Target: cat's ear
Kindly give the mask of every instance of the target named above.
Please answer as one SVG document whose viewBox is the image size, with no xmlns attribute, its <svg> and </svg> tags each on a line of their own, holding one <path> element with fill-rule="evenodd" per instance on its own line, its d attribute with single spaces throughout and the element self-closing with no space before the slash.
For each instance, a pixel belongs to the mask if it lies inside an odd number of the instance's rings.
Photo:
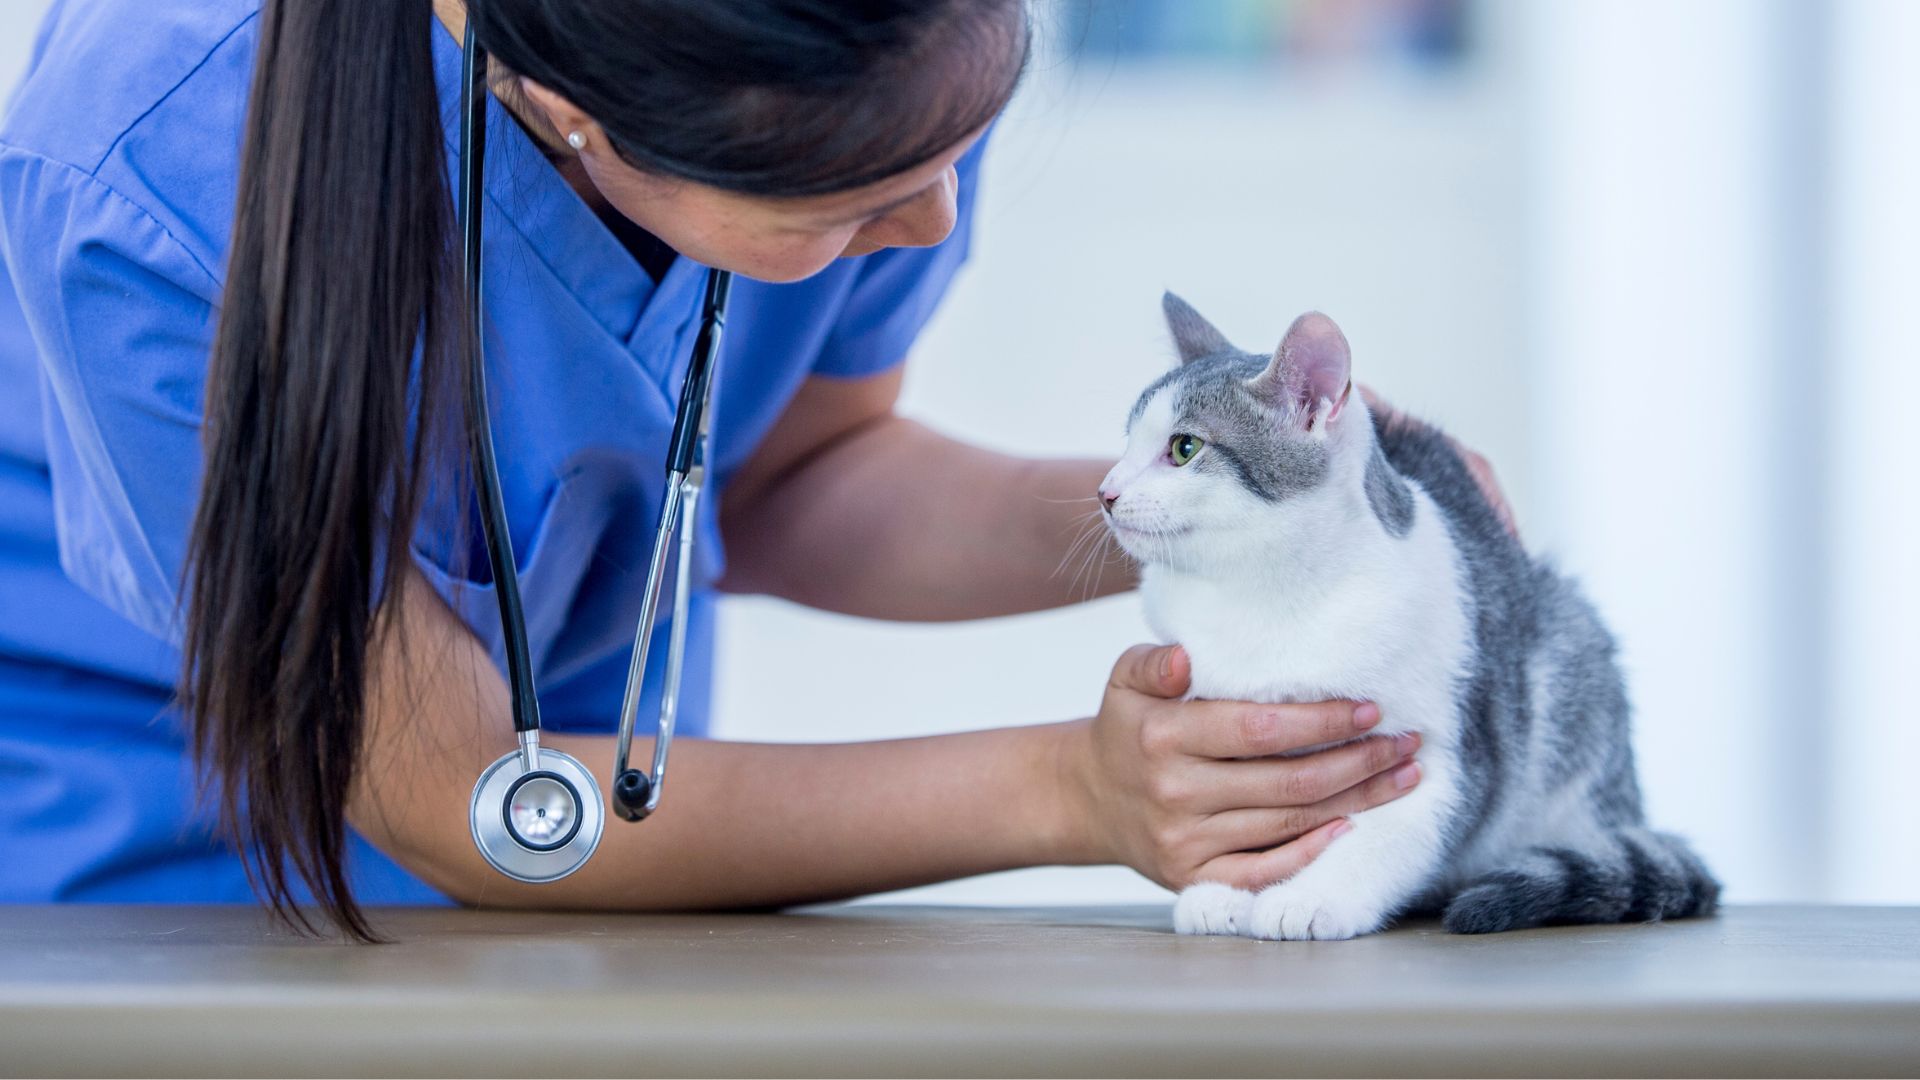
<svg viewBox="0 0 1920 1080">
<path fill-rule="evenodd" d="M 1295 320 L 1266 368 L 1247 384 L 1252 393 L 1277 408 L 1287 409 L 1299 418 L 1306 431 L 1323 430 L 1341 414 L 1352 390 L 1350 347 L 1343 333 L 1328 316 L 1311 311 Z"/>
<path fill-rule="evenodd" d="M 1221 332 L 1184 300 L 1168 290 L 1163 296 L 1163 311 L 1183 364 L 1205 357 L 1232 351 L 1233 347 Z"/>
</svg>

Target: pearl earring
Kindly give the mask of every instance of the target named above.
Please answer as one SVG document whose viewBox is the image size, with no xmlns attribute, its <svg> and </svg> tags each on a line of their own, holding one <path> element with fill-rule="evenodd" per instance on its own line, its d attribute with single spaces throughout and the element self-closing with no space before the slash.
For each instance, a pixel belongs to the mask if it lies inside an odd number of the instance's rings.
<svg viewBox="0 0 1920 1080">
<path fill-rule="evenodd" d="M 583 132 L 575 130 L 569 133 L 566 137 L 566 141 L 570 147 L 577 151 L 581 151 L 585 149 L 588 141 L 586 136 Z"/>
</svg>

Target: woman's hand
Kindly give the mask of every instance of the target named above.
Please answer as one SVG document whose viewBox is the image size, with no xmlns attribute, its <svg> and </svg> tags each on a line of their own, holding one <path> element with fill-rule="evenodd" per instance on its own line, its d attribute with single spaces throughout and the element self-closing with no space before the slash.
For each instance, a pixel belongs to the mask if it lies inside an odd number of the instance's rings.
<svg viewBox="0 0 1920 1080">
<path fill-rule="evenodd" d="M 1348 702 L 1284 705 L 1179 700 L 1188 688 L 1191 667 L 1183 649 L 1140 645 L 1126 652 L 1115 665 L 1099 715 L 1086 725 L 1077 785 L 1094 861 L 1122 862 L 1164 886 L 1177 889 L 1199 881 L 1218 881 L 1254 891 L 1295 874 L 1349 827 L 1346 816 L 1398 798 L 1419 781 L 1418 735 L 1361 739 L 1381 718 L 1377 705 Z M 1300 757 L 1272 756 L 1326 743 L 1347 743 Z"/>
</svg>

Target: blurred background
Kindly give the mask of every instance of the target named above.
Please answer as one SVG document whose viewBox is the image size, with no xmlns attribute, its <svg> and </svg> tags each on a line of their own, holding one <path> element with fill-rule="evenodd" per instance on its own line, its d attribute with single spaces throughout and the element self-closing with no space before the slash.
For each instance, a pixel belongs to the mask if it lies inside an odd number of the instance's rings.
<svg viewBox="0 0 1920 1080">
<path fill-rule="evenodd" d="M 1903 429 L 1920 388 L 1920 3 L 1901 0 L 1035 0 L 1042 42 L 1024 90 L 997 131 L 986 165 L 973 259 L 912 360 L 905 409 L 947 431 L 1020 454 L 1116 455 L 1129 404 L 1172 356 L 1157 314 L 1162 289 L 1178 290 L 1246 348 L 1270 348 L 1296 313 L 1317 307 L 1338 319 L 1354 346 L 1356 374 L 1400 407 L 1440 422 L 1495 462 L 1529 543 L 1581 578 L 1620 636 L 1638 708 L 1636 743 L 1653 819 L 1694 839 L 1739 900 L 1920 901 L 1920 706 L 1907 676 L 1920 662 L 1920 453 Z M 1114 658 L 1148 633 L 1131 596 L 1054 613 L 960 626 L 867 624 L 763 600 L 730 600 L 723 610 L 716 732 L 727 738 L 808 741 L 900 736 L 1086 716 Z M 1015 903 L 1156 898 L 1161 892 L 1124 869 L 1026 870 L 900 894 L 913 900 Z M 44 0 L 0 0 L 0 86 L 14 81 Z"/>
<path fill-rule="evenodd" d="M 1246 348 L 1269 348 L 1301 310 L 1330 312 L 1352 340 L 1357 375 L 1399 406 L 1438 421 L 1494 460 L 1529 543 L 1580 577 L 1620 636 L 1637 706 L 1637 747 L 1653 819 L 1696 840 L 1738 900 L 1920 901 L 1920 709 L 1908 677 L 1920 664 L 1920 445 L 1904 435 L 1920 376 L 1920 4 L 1900 0 L 1038 0 L 1045 44 L 987 159 L 975 256 L 909 367 L 906 409 L 945 430 L 1019 453 L 1117 455 L 1127 407 L 1172 356 L 1157 311 L 1162 289 L 1178 290 Z M 901 735 L 1080 716 L 1092 711 L 1114 656 L 1149 633 L 1126 596 L 1056 613 L 965 626 L 901 627 L 823 616 L 771 601 L 732 601 L 725 614 L 718 729 L 729 737 L 798 741 Z M 1160 891 L 1123 869 L 1021 871 L 914 892 L 916 898 L 989 902 L 1155 897 Z"/>
</svg>

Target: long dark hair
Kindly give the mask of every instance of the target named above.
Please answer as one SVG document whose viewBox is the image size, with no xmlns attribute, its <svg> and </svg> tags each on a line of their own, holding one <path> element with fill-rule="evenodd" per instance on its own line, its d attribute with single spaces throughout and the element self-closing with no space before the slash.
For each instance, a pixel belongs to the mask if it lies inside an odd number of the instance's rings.
<svg viewBox="0 0 1920 1080">
<path fill-rule="evenodd" d="M 262 897 L 283 917 L 312 930 L 293 898 L 303 882 L 328 919 L 352 937 L 371 940 L 372 929 L 349 888 L 345 812 L 366 724 L 369 653 L 394 618 L 422 490 L 473 436 L 463 400 L 473 354 L 462 335 L 430 0 L 264 0 L 228 267 L 207 382 L 203 481 L 186 564 L 182 690 L 196 756 L 217 786 L 221 818 Z M 760 196 L 801 196 L 859 187 L 923 163 L 988 121 L 1010 96 L 1027 48 L 1023 0 L 467 0 L 477 38 L 499 63 L 566 96 L 599 122 L 625 160 L 647 171 Z"/>
</svg>

